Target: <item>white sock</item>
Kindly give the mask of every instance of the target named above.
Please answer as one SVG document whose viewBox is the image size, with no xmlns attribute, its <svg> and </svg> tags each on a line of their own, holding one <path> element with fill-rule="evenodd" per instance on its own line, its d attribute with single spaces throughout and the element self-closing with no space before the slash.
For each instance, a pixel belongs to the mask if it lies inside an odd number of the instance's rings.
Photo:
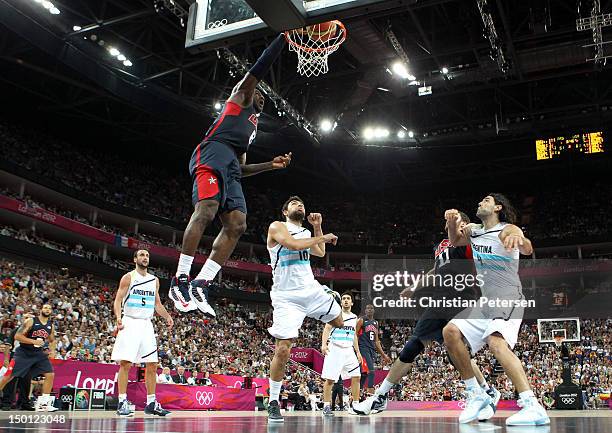
<svg viewBox="0 0 612 433">
<path fill-rule="evenodd" d="M 176 274 L 177 277 L 182 274 L 190 275 L 191 266 L 193 262 L 194 258 L 193 256 L 189 256 L 181 253 L 180 256 Z"/>
<path fill-rule="evenodd" d="M 48 404 L 50 398 L 50 394 L 42 394 L 39 401 L 41 405 Z"/>
<path fill-rule="evenodd" d="M 271 379 L 269 379 L 270 391 L 269 389 L 270 397 L 269 401 L 278 401 L 279 399 L 280 391 L 282 383 L 282 382 L 278 381 L 274 381 Z"/>
<path fill-rule="evenodd" d="M 200 280 L 204 280 L 209 281 L 213 280 L 221 268 L 221 265 L 210 259 L 207 259 L 204 265 L 198 274 L 195 279 Z"/>
<path fill-rule="evenodd" d="M 383 381 L 377 390 L 376 389 L 375 395 L 385 395 L 392 389 L 395 384 L 392 383 L 386 379 L 383 380 Z"/>
<path fill-rule="evenodd" d="M 520 393 L 519 394 L 519 398 L 522 400 L 535 399 L 535 396 L 532 390 L 528 390 Z"/>
<path fill-rule="evenodd" d="M 118 399 L 119 403 L 123 402 L 123 401 L 127 400 L 127 395 L 126 393 L 124 394 L 120 394 L 118 395 Z"/>
<path fill-rule="evenodd" d="M 155 394 L 148 394 L 147 397 L 147 405 L 151 403 L 156 401 L 156 397 Z"/>
<path fill-rule="evenodd" d="M 464 380 L 465 386 L 466 384 L 466 389 L 480 389 L 480 387 L 476 378 L 474 377 L 472 377 L 472 378 Z"/>
<path fill-rule="evenodd" d="M 487 391 L 491 388 L 490 387 L 486 381 L 486 379 L 484 382 L 480 384 L 481 388 L 485 391 Z"/>
</svg>

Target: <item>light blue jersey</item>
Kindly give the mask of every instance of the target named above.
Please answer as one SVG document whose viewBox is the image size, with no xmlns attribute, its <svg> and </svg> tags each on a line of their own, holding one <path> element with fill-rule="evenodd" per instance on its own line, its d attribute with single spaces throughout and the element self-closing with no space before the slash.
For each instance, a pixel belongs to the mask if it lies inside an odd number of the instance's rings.
<svg viewBox="0 0 612 433">
<path fill-rule="evenodd" d="M 135 270 L 130 273 L 131 280 L 129 288 L 122 304 L 124 315 L 134 318 L 143 319 L 150 319 L 154 316 L 157 284 L 157 277 L 148 273 L 143 276 Z"/>
<path fill-rule="evenodd" d="M 272 291 L 281 291 L 296 290 L 305 288 L 309 288 L 319 283 L 315 280 L 310 263 L 310 249 L 300 250 L 289 250 L 278 243 L 273 247 L 268 249 L 270 256 L 273 282 Z M 293 238 L 298 239 L 306 239 L 311 238 L 311 232 L 307 229 L 289 222 L 285 222 L 286 227 Z"/>
<path fill-rule="evenodd" d="M 342 311 L 342 314 L 344 322 L 344 326 L 341 328 L 333 328 L 329 338 L 329 342 L 335 345 L 345 348 L 352 347 L 354 343 L 355 334 L 356 332 L 357 316 L 350 312 L 346 312 Z"/>
</svg>

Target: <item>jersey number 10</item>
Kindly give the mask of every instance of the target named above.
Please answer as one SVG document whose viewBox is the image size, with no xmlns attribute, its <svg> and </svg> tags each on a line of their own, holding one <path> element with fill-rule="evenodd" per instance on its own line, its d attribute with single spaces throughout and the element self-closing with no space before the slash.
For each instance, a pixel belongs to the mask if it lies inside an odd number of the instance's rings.
<svg viewBox="0 0 612 433">
<path fill-rule="evenodd" d="M 302 250 L 304 251 L 299 251 L 299 257 L 301 261 L 308 261 L 309 259 L 309 254 L 307 250 Z"/>
</svg>

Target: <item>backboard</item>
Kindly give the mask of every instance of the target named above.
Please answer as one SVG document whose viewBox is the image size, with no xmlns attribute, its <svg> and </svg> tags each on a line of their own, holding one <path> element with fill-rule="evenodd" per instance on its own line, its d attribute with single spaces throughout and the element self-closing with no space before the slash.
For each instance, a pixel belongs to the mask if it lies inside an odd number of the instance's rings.
<svg viewBox="0 0 612 433">
<path fill-rule="evenodd" d="M 253 10 L 245 0 L 197 0 L 190 6 L 186 43 L 186 48 L 198 50 L 207 50 L 225 46 L 252 38 L 265 33 L 269 30 L 264 22 Z M 340 19 L 377 10 L 389 9 L 400 6 L 405 1 L 397 0 L 303 0 L 305 22 L 309 24 L 319 23 L 333 19 Z"/>
<path fill-rule="evenodd" d="M 581 341 L 580 322 L 579 318 L 575 317 L 571 318 L 560 318 L 538 319 L 537 322 L 539 343 L 555 343 L 555 337 L 563 337 L 563 341 L 574 342 Z"/>
</svg>

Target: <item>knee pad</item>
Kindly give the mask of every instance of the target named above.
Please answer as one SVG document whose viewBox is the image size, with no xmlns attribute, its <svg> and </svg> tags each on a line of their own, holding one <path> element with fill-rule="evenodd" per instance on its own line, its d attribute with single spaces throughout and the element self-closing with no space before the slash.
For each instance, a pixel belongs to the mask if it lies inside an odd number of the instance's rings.
<svg viewBox="0 0 612 433">
<path fill-rule="evenodd" d="M 404 363 L 413 363 L 415 359 L 423 350 L 425 346 L 423 344 L 418 338 L 412 337 L 405 345 L 401 352 L 400 351 L 399 357 L 400 361 Z"/>
</svg>

